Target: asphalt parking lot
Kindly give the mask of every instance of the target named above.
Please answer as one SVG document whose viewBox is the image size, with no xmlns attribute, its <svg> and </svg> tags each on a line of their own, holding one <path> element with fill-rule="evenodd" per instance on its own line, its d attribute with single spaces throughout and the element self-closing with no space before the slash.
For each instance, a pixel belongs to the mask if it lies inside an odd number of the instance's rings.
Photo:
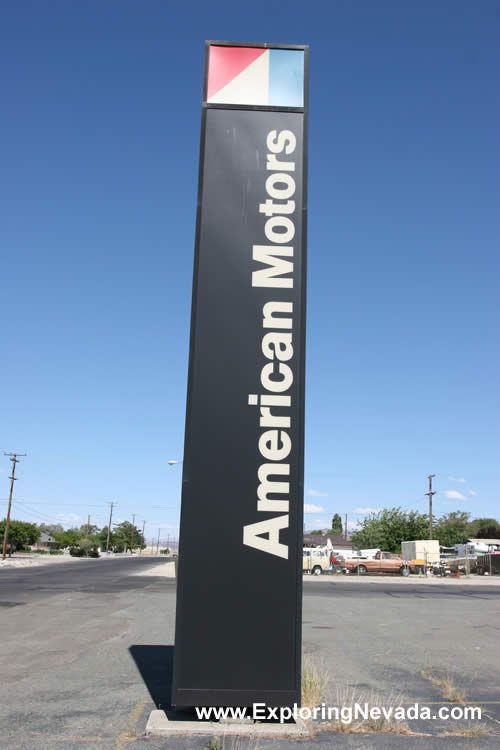
<svg viewBox="0 0 500 750">
<path fill-rule="evenodd" d="M 348 580 L 342 577 L 304 580 L 303 653 L 320 660 L 329 674 L 331 693 L 335 694 L 335 685 L 349 683 L 359 690 L 374 691 L 383 696 L 400 695 L 407 702 L 440 702 L 443 692 L 420 672 L 429 673 L 438 677 L 450 677 L 465 695 L 465 700 L 477 703 L 483 701 L 494 718 L 493 724 L 500 720 L 498 667 L 499 661 L 497 644 L 500 630 L 500 585 L 479 580 L 449 581 L 392 578 L 385 577 L 363 577 L 362 581 Z"/>
<path fill-rule="evenodd" d="M 0 685 L 2 750 L 63 747 L 69 750 L 85 747 L 121 750 L 130 744 L 138 748 L 208 748 L 208 738 L 144 738 L 147 717 L 152 709 L 169 705 L 169 672 L 172 664 L 175 603 L 175 580 L 146 573 L 151 567 L 167 562 L 139 556 L 127 559 L 74 561 L 54 566 L 0 570 L 0 660 L 3 678 Z M 431 736 L 324 734 L 299 743 L 259 739 L 259 747 L 342 748 L 498 748 L 500 726 L 498 676 L 499 586 L 487 581 L 431 585 L 388 578 L 365 581 L 322 579 L 304 580 L 303 649 L 305 657 L 328 673 L 328 698 L 330 703 L 352 691 L 359 696 L 371 694 L 383 699 L 442 705 L 442 689 L 420 673 L 450 676 L 469 702 L 484 706 L 489 735 L 475 738 L 439 737 L 446 727 L 438 723 L 410 727 Z M 256 748 L 255 742 L 226 741 L 225 748 Z"/>
</svg>

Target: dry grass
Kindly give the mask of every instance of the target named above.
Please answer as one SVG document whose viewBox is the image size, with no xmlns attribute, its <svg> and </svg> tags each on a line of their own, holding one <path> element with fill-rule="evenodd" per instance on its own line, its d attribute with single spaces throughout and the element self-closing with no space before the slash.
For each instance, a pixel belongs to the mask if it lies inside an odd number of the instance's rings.
<svg viewBox="0 0 500 750">
<path fill-rule="evenodd" d="M 444 677 L 438 677 L 428 670 L 420 670 L 420 674 L 423 678 L 428 680 L 441 689 L 443 699 L 447 702 L 463 704 L 464 703 L 466 696 L 465 690 L 457 686 L 452 676 L 448 674 Z"/>
<path fill-rule="evenodd" d="M 224 749 L 227 750 L 260 750 L 260 746 L 258 740 L 247 739 L 238 737 L 232 737 L 229 746 Z"/>
<path fill-rule="evenodd" d="M 312 708 L 319 706 L 325 700 L 326 690 L 328 682 L 328 672 L 310 660 L 305 659 L 302 666 L 302 680 L 301 684 L 302 692 L 302 706 Z"/>
<path fill-rule="evenodd" d="M 470 724 L 458 725 L 454 724 L 453 727 L 448 729 L 439 735 L 443 737 L 451 736 L 464 737 L 480 737 L 489 736 L 491 732 L 490 728 L 485 724 Z"/>
<path fill-rule="evenodd" d="M 221 737 L 214 737 L 210 739 L 207 748 L 209 750 L 261 750 L 257 740 L 254 740 L 243 737 L 227 737 L 223 736 Z"/>
<path fill-rule="evenodd" d="M 336 731 L 348 733 L 379 732 L 401 734 L 417 734 L 411 732 L 406 722 L 396 720 L 391 717 L 386 717 L 381 710 L 381 716 L 377 719 L 366 718 L 368 719 L 359 718 L 347 723 L 341 717 L 332 719 L 321 725 L 321 730 Z M 374 691 L 361 691 L 346 685 L 336 687 L 336 695 L 330 704 L 340 707 L 353 707 L 356 703 L 362 706 L 366 703 L 369 708 L 385 708 L 388 713 L 403 705 L 403 695 L 392 693 L 387 696 L 382 696 Z"/>
<path fill-rule="evenodd" d="M 302 706 L 312 710 L 316 707 L 321 707 L 323 703 L 329 704 L 326 706 L 327 718 L 329 707 L 339 707 L 339 717 L 334 715 L 321 721 L 306 721 L 312 733 L 319 731 L 334 731 L 346 733 L 379 732 L 386 732 L 400 734 L 418 734 L 411 731 L 406 723 L 384 715 L 382 709 L 380 718 L 354 719 L 348 723 L 346 714 L 341 712 L 342 707 L 354 707 L 355 704 L 366 705 L 370 708 L 385 708 L 387 713 L 394 713 L 395 709 L 403 705 L 403 695 L 394 693 L 387 696 L 382 696 L 374 691 L 364 691 L 345 685 L 337 685 L 334 690 L 334 696 L 328 695 L 327 689 L 329 678 L 328 672 L 316 663 L 310 660 L 305 660 L 302 669 Z"/>
</svg>

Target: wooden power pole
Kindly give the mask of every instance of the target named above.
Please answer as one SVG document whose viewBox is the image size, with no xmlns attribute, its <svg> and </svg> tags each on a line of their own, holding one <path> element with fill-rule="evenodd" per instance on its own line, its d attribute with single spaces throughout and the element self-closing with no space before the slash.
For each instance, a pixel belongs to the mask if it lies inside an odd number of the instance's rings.
<svg viewBox="0 0 500 750">
<path fill-rule="evenodd" d="M 133 542 L 134 538 L 135 520 L 135 514 L 133 514 L 132 526 L 131 533 L 131 554 L 133 554 Z"/>
<path fill-rule="evenodd" d="M 16 463 L 19 463 L 17 456 L 26 456 L 26 453 L 14 453 L 4 453 L 4 455 L 9 457 L 12 462 L 12 468 L 11 483 L 9 497 L 8 508 L 5 527 L 3 544 L 2 555 L 2 560 L 5 560 L 7 547 L 9 530 L 12 501 L 13 493 L 14 481 L 16 481 L 15 473 Z"/>
<path fill-rule="evenodd" d="M 108 554 L 109 550 L 110 532 L 112 520 L 112 516 L 113 510 L 114 505 L 118 504 L 114 502 L 109 502 L 110 506 L 110 514 L 108 526 L 107 540 L 106 543 L 106 551 Z"/>
<path fill-rule="evenodd" d="M 432 490 L 432 480 L 436 475 L 430 474 L 428 475 L 429 485 L 429 491 L 423 494 L 429 495 L 429 539 L 432 540 L 433 538 L 432 514 L 432 496 L 437 493 Z"/>
<path fill-rule="evenodd" d="M 146 520 L 143 520 L 142 535 L 142 542 L 140 548 L 140 554 L 142 554 L 142 547 L 145 542 L 144 532 L 145 528 Z"/>
</svg>

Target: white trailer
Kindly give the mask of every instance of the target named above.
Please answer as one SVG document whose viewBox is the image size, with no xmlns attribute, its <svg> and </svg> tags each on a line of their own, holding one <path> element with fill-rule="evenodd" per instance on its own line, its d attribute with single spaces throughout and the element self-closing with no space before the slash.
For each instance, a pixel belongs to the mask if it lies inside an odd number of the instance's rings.
<svg viewBox="0 0 500 750">
<path fill-rule="evenodd" d="M 331 551 L 337 556 L 341 556 L 346 560 L 355 558 L 359 557 L 359 552 L 356 550 L 340 548 L 332 544 Z"/>
<path fill-rule="evenodd" d="M 360 552 L 359 557 L 369 559 L 375 559 L 377 553 L 381 552 L 381 548 L 371 548 L 367 549 L 364 549 L 360 550 Z"/>
<path fill-rule="evenodd" d="M 401 547 L 402 559 L 406 561 L 422 561 L 429 566 L 440 562 L 440 546 L 438 540 L 416 540 L 414 541 L 406 541 L 401 543 Z"/>
</svg>

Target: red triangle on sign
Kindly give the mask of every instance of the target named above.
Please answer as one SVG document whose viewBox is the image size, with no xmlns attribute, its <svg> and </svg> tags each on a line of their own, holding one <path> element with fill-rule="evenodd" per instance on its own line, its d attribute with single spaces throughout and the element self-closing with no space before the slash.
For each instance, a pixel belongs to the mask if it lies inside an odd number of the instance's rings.
<svg viewBox="0 0 500 750">
<path fill-rule="evenodd" d="M 235 47 L 210 45 L 208 76 L 207 98 L 208 100 L 229 83 L 246 68 L 266 51 L 266 48 L 252 47 Z"/>
</svg>

